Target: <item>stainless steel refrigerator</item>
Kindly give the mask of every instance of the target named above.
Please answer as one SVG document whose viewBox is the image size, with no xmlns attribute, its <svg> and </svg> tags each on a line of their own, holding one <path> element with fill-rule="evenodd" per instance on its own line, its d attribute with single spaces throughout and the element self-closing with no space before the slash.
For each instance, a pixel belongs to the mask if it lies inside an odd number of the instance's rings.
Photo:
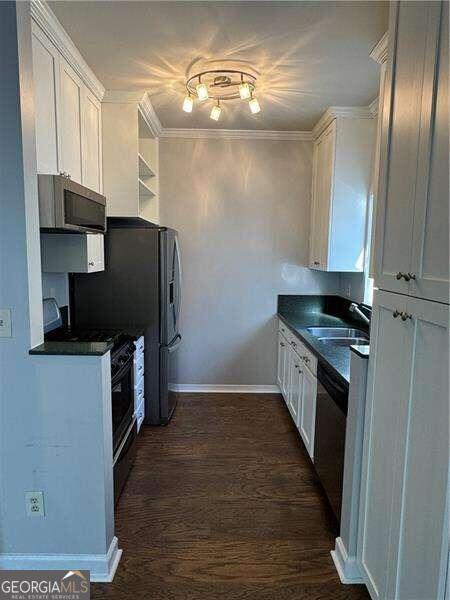
<svg viewBox="0 0 450 600">
<path fill-rule="evenodd" d="M 145 423 L 155 425 L 168 423 L 176 406 L 177 398 L 176 388 L 178 369 L 178 355 L 182 337 L 180 332 L 181 276 L 180 256 L 177 232 L 173 229 L 156 226 L 137 218 L 109 218 L 105 238 L 105 272 L 72 275 L 70 283 L 71 300 L 70 305 L 71 323 L 77 326 L 130 327 L 143 329 L 145 338 L 145 370 L 144 374 L 146 413 Z"/>
</svg>

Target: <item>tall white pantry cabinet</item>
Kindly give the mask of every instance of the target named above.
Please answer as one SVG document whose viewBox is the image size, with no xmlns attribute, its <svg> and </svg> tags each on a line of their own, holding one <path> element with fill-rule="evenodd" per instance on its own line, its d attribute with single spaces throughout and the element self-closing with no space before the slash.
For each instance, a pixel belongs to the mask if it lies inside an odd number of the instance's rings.
<svg viewBox="0 0 450 600">
<path fill-rule="evenodd" d="M 364 439 L 358 549 L 358 565 L 372 598 L 378 600 L 433 600 L 446 598 L 446 575 L 449 551 L 448 507 L 449 433 L 448 345 L 449 305 L 449 201 L 448 2 L 401 2 L 391 3 L 389 34 L 389 54 L 384 97 L 379 184 L 377 199 L 374 256 L 375 297 L 372 324 Z"/>
</svg>

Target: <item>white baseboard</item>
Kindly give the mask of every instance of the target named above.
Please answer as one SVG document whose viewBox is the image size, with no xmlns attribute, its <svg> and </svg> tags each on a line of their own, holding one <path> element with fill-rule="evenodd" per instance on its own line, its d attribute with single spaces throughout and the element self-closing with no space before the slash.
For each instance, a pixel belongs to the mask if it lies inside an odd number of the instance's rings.
<svg viewBox="0 0 450 600">
<path fill-rule="evenodd" d="M 349 557 L 342 539 L 339 536 L 335 541 L 335 549 L 330 552 L 341 581 L 344 584 L 362 584 L 364 582 L 357 564 L 355 557 Z"/>
<path fill-rule="evenodd" d="M 196 393 L 240 393 L 259 394 L 274 393 L 279 394 L 281 389 L 276 385 L 252 385 L 218 384 L 175 384 L 174 390 L 181 393 L 185 392 Z"/>
<path fill-rule="evenodd" d="M 112 582 L 122 554 L 122 550 L 118 548 L 118 540 L 115 536 L 111 543 L 110 547 L 105 555 L 93 555 L 51 554 L 47 555 L 39 554 L 0 554 L 0 570 L 86 570 L 90 571 L 90 582 Z"/>
</svg>

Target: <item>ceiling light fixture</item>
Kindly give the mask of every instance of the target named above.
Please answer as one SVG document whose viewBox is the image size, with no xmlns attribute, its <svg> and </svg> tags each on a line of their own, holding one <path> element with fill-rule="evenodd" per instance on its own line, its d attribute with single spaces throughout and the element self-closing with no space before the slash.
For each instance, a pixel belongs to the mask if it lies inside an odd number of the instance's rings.
<svg viewBox="0 0 450 600">
<path fill-rule="evenodd" d="M 184 112 L 191 113 L 193 109 L 194 102 L 192 97 L 189 93 L 184 99 L 182 109 Z"/>
<path fill-rule="evenodd" d="M 222 109 L 220 102 L 227 100 L 233 100 L 237 99 L 247 101 L 252 114 L 259 113 L 261 109 L 258 99 L 254 97 L 257 81 L 256 76 L 244 71 L 233 69 L 215 69 L 200 72 L 193 75 L 186 80 L 186 90 L 187 94 L 184 100 L 183 109 L 186 112 L 192 112 L 195 96 L 201 103 L 209 99 L 218 103 L 213 106 L 210 114 L 210 118 L 216 121 L 221 117 Z"/>
<path fill-rule="evenodd" d="M 210 114 L 210 118 L 215 121 L 218 121 L 220 117 L 222 110 L 220 106 L 220 101 L 218 101 L 217 105 L 213 106 L 213 107 Z"/>
<path fill-rule="evenodd" d="M 252 96 L 249 102 L 249 107 L 252 114 L 256 114 L 259 113 L 261 109 L 260 106 L 258 99 Z"/>
</svg>

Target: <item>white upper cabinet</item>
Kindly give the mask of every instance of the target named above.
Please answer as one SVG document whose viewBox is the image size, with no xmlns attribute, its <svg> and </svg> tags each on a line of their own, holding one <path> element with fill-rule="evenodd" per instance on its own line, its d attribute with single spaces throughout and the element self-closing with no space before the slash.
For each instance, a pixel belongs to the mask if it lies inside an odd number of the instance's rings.
<svg viewBox="0 0 450 600">
<path fill-rule="evenodd" d="M 159 199 L 158 174 L 159 142 L 153 131 L 149 113 L 146 109 L 148 99 L 147 94 L 129 92 L 111 92 L 107 91 L 102 108 L 103 146 L 103 178 L 104 192 L 108 199 L 107 214 L 114 217 L 139 217 L 154 223 L 159 223 Z"/>
<path fill-rule="evenodd" d="M 83 89 L 83 96 L 81 118 L 82 144 L 82 184 L 95 191 L 102 191 L 102 160 L 101 125 L 101 105 L 95 96 L 86 89 Z"/>
<path fill-rule="evenodd" d="M 310 267 L 318 270 L 342 272 L 361 272 L 364 267 L 364 254 L 366 227 L 366 213 L 369 190 L 374 134 L 374 121 L 370 118 L 346 117 L 336 116 L 325 128 L 315 140 L 314 147 L 310 250 Z"/>
<path fill-rule="evenodd" d="M 61 137 L 62 143 L 61 170 L 69 174 L 72 179 L 83 184 L 82 177 L 82 135 L 81 131 L 83 90 L 83 84 L 75 72 L 65 60 L 61 56 L 60 63 L 61 109 Z"/>
<path fill-rule="evenodd" d="M 62 38 L 66 44 L 64 55 L 50 39 L 42 27 L 55 27 L 39 18 L 39 23 L 32 21 L 33 74 L 35 93 L 37 164 L 39 173 L 53 174 L 65 172 L 75 181 L 97 192 L 102 192 L 102 148 L 101 125 L 101 98 L 103 94 L 101 86 L 89 68 L 82 60 L 75 47 L 70 45 L 66 34 L 56 31 L 49 31 L 51 39 L 61 43 Z M 39 5 L 33 5 L 33 10 L 39 10 Z M 72 57 L 71 65 L 65 57 Z"/>
<path fill-rule="evenodd" d="M 57 174 L 59 170 L 58 125 L 59 118 L 57 114 L 59 93 L 59 56 L 57 50 L 37 25 L 33 21 L 32 26 L 32 40 L 36 127 L 36 135 L 37 167 L 39 173 L 52 174 Z"/>
<path fill-rule="evenodd" d="M 392 5 L 391 20 L 397 35 L 390 36 L 390 42 L 383 112 L 380 176 L 375 233 L 374 273 L 375 283 L 379 288 L 436 301 L 449 303 L 449 165 L 448 42 L 448 4 L 444 2 L 401 2 Z"/>
</svg>

